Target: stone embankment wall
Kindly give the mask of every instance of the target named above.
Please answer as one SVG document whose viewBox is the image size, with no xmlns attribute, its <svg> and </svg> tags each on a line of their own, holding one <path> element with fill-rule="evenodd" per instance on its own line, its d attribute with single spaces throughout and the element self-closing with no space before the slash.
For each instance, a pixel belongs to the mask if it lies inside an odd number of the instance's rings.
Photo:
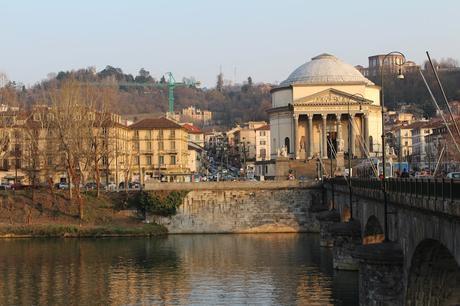
<svg viewBox="0 0 460 306">
<path fill-rule="evenodd" d="M 314 207 L 322 204 L 322 192 L 319 186 L 312 182 L 282 181 L 284 182 L 234 182 L 173 184 L 159 184 L 145 187 L 150 190 L 189 190 L 176 215 L 171 217 L 155 219 L 159 223 L 165 225 L 170 233 L 246 233 L 269 232 L 319 232 L 319 223 L 314 212 Z"/>
</svg>

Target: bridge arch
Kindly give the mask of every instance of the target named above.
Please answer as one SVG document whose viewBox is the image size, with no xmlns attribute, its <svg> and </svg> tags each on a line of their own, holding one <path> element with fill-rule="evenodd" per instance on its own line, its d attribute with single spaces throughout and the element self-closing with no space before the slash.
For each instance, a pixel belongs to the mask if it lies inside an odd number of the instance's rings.
<svg viewBox="0 0 460 306">
<path fill-rule="evenodd" d="M 381 225 L 379 220 L 375 215 L 371 215 L 368 219 L 365 226 L 363 236 L 363 244 L 370 244 L 379 243 L 383 241 L 384 239 L 384 233 Z"/>
<path fill-rule="evenodd" d="M 453 255 L 448 248 L 436 240 L 430 239 L 424 239 L 416 248 L 413 254 L 408 275 L 406 298 L 406 305 L 456 305 L 460 304 L 460 266 Z"/>
</svg>

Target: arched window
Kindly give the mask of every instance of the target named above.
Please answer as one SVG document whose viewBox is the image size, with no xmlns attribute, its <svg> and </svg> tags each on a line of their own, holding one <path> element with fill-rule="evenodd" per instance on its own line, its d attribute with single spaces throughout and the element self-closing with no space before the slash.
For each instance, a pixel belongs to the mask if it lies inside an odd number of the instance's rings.
<svg viewBox="0 0 460 306">
<path fill-rule="evenodd" d="M 369 136 L 369 152 L 374 152 L 373 147 L 373 137 L 371 136 Z"/>
<path fill-rule="evenodd" d="M 286 149 L 286 150 L 288 154 L 291 153 L 290 150 L 290 141 L 289 137 L 286 137 L 284 141 Z"/>
</svg>

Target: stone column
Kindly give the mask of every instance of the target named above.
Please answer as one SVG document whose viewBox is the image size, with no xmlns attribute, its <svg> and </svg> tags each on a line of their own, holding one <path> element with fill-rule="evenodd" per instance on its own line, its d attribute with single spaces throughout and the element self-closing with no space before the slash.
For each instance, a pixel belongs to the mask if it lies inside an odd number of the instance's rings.
<svg viewBox="0 0 460 306">
<path fill-rule="evenodd" d="M 348 145 L 351 145 L 350 150 L 352 159 L 355 154 L 355 139 L 354 122 L 354 115 L 352 114 L 350 114 L 350 127 L 351 131 L 350 138 L 350 144 Z"/>
<path fill-rule="evenodd" d="M 358 270 L 359 268 L 357 259 L 352 256 L 357 246 L 361 245 L 362 241 L 361 234 L 361 227 L 359 221 L 351 219 L 347 222 L 336 223 L 329 226 L 329 231 L 332 236 L 333 242 L 333 268 L 340 270 Z"/>
<path fill-rule="evenodd" d="M 334 238 L 329 230 L 332 225 L 340 222 L 340 214 L 337 210 L 333 209 L 334 210 L 330 210 L 319 212 L 316 217 L 320 224 L 320 246 L 325 247 L 332 248 L 334 243 Z"/>
<path fill-rule="evenodd" d="M 403 267 L 404 255 L 399 246 L 393 242 L 383 242 L 385 243 L 370 244 L 358 246 L 352 256 L 359 261 L 359 305 L 389 305 L 400 306 L 405 305 L 404 296 L 404 276 Z"/>
<path fill-rule="evenodd" d="M 327 159 L 327 114 L 322 114 L 322 147 L 323 145 L 322 152 L 322 157 L 323 159 Z"/>
<path fill-rule="evenodd" d="M 341 114 L 336 114 L 337 136 L 337 141 L 336 139 L 337 144 L 336 165 L 335 171 L 334 174 L 336 176 L 341 176 L 343 175 L 344 167 L 344 142 L 342 132 Z"/>
<path fill-rule="evenodd" d="M 336 138 L 337 146 L 337 152 L 343 152 L 343 146 L 344 148 L 343 142 L 342 129 L 341 118 L 341 114 L 336 114 L 337 135 L 337 140 Z"/>
<path fill-rule="evenodd" d="M 313 123 L 312 125 L 313 118 L 313 114 L 309 114 L 308 117 L 308 159 L 312 159 L 313 157 Z"/>
<path fill-rule="evenodd" d="M 299 116 L 298 114 L 294 114 L 293 117 L 293 137 L 294 143 L 293 158 L 296 159 L 298 158 L 298 153 L 299 149 L 298 146 L 299 142 L 298 137 L 299 133 L 298 132 L 298 120 Z"/>
<path fill-rule="evenodd" d="M 369 116 L 366 112 L 364 115 L 363 113 L 363 134 L 364 142 L 366 150 L 369 150 Z"/>
</svg>

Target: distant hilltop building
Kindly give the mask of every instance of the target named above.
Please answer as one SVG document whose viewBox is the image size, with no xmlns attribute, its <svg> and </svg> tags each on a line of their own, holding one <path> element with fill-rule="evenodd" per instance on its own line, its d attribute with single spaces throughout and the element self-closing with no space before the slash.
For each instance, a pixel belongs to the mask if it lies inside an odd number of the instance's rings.
<svg viewBox="0 0 460 306">
<path fill-rule="evenodd" d="M 199 109 L 193 106 L 190 106 L 190 107 L 182 109 L 180 113 L 176 112 L 175 114 L 171 116 L 171 120 L 172 118 L 178 122 L 191 122 L 189 121 L 203 125 L 208 125 L 211 123 L 213 115 L 211 111 Z"/>
<path fill-rule="evenodd" d="M 412 61 L 407 61 L 401 66 L 404 61 L 404 57 L 399 54 L 392 54 L 387 56 L 384 64 L 383 61 L 385 57 L 384 53 L 379 55 L 368 56 L 368 67 L 364 67 L 360 65 L 355 66 L 356 69 L 361 72 L 363 76 L 370 79 L 374 81 L 379 80 L 382 68 L 383 67 L 385 73 L 398 74 L 400 68 L 402 73 L 409 72 L 409 73 L 417 70 L 421 67 Z"/>
</svg>

